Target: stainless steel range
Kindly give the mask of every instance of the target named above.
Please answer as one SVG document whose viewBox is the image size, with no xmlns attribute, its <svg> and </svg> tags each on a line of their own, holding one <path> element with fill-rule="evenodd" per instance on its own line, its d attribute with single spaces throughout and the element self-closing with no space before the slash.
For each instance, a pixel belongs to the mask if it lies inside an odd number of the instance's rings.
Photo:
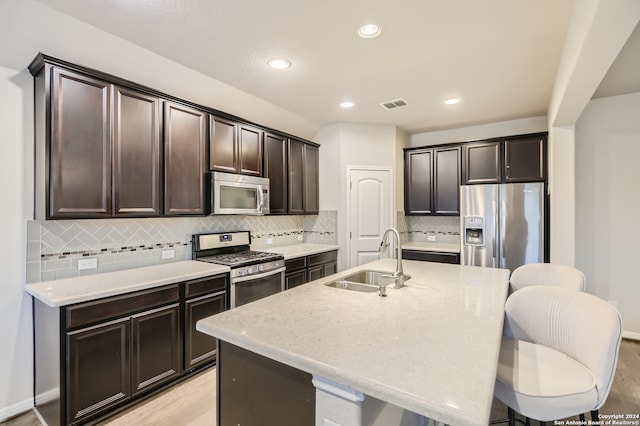
<svg viewBox="0 0 640 426">
<path fill-rule="evenodd" d="M 233 308 L 282 291 L 285 287 L 285 277 L 284 257 L 280 254 L 250 250 L 251 237 L 249 231 L 238 231 L 240 232 L 221 233 L 193 234 L 192 239 L 193 259 L 227 266 L 231 267 L 230 278 L 230 307 Z"/>
</svg>

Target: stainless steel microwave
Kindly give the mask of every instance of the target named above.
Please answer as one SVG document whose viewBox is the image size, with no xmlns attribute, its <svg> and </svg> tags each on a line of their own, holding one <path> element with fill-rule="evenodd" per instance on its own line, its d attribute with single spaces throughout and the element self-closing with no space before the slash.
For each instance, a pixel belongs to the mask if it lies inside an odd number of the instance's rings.
<svg viewBox="0 0 640 426">
<path fill-rule="evenodd" d="M 211 210 L 212 214 L 231 214 L 254 215 L 263 215 L 269 213 L 269 179 L 266 178 L 219 172 L 211 172 Z"/>
</svg>

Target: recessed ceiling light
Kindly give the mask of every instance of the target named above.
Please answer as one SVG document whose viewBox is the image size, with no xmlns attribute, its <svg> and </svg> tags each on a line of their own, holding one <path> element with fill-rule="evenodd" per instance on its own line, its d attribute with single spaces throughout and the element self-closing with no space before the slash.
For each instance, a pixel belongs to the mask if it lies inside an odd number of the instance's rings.
<svg viewBox="0 0 640 426">
<path fill-rule="evenodd" d="M 291 62 L 288 60 L 284 58 L 273 58 L 268 61 L 268 64 L 271 68 L 281 70 L 289 68 L 291 66 Z"/>
<path fill-rule="evenodd" d="M 345 108 L 351 108 L 355 106 L 355 103 L 350 101 L 345 101 L 340 103 L 340 107 Z"/>
<path fill-rule="evenodd" d="M 462 101 L 458 98 L 450 98 L 444 101 L 446 102 L 443 102 L 447 105 L 454 105 L 459 103 Z"/>
<path fill-rule="evenodd" d="M 382 30 L 381 26 L 374 23 L 369 23 L 363 25 L 359 27 L 358 31 L 358 35 L 363 38 L 372 38 L 376 37 L 380 34 Z"/>
</svg>

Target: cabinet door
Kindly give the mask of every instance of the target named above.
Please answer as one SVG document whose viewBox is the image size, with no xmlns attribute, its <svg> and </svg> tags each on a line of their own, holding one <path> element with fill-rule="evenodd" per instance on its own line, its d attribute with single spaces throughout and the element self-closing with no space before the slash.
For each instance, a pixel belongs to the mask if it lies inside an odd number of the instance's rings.
<svg viewBox="0 0 640 426">
<path fill-rule="evenodd" d="M 460 164 L 461 160 L 460 147 L 452 147 L 450 148 L 444 148 L 434 149 L 434 197 L 434 210 L 436 215 L 459 215 L 459 208 Z"/>
<path fill-rule="evenodd" d="M 115 86 L 114 91 L 113 175 L 114 216 L 159 216 L 161 212 L 160 196 L 161 192 L 160 155 L 160 102 L 159 98 L 142 94 L 135 91 Z"/>
<path fill-rule="evenodd" d="M 472 143 L 464 145 L 464 184 L 470 184 L 501 183 L 502 178 L 501 167 L 501 141 L 496 142 L 480 143 Z"/>
<path fill-rule="evenodd" d="M 201 332 L 196 329 L 196 325 L 197 321 L 224 311 L 226 310 L 226 292 L 219 292 L 217 293 L 208 295 L 186 301 L 185 306 L 185 335 L 184 339 L 185 345 L 185 350 L 184 369 L 189 370 L 214 359 L 216 355 L 216 347 L 217 339 Z"/>
<path fill-rule="evenodd" d="M 285 275 L 285 288 L 288 289 L 307 283 L 307 269 L 303 269 L 298 271 L 288 272 Z"/>
<path fill-rule="evenodd" d="M 533 138 L 528 138 L 508 140 L 505 141 L 504 155 L 505 160 L 504 163 L 505 168 L 504 170 L 505 182 L 527 182 L 544 181 L 546 177 L 546 154 L 545 137 L 535 137 Z"/>
<path fill-rule="evenodd" d="M 249 175 L 262 176 L 263 148 L 263 131 L 255 127 L 244 125 L 239 125 L 239 158 L 237 163 L 238 165 L 239 173 Z"/>
<path fill-rule="evenodd" d="M 164 133 L 165 177 L 164 214 L 169 216 L 174 215 L 205 215 L 205 169 L 207 113 L 170 102 L 165 102 L 164 113 Z"/>
<path fill-rule="evenodd" d="M 110 119 L 111 87 L 109 83 L 69 71 L 53 68 L 51 76 L 51 106 L 48 211 L 48 218 L 91 218 L 108 217 L 112 214 L 111 197 L 111 123 Z"/>
<path fill-rule="evenodd" d="M 171 305 L 131 316 L 132 342 L 131 358 L 132 362 L 131 375 L 133 394 L 137 393 L 158 384 L 178 376 L 180 370 L 181 360 L 180 319 L 180 305 L 176 303 Z"/>
<path fill-rule="evenodd" d="M 323 265 L 316 265 L 318 266 L 309 267 L 308 270 L 308 278 L 309 282 L 319 279 L 324 277 L 324 269 Z"/>
<path fill-rule="evenodd" d="M 319 210 L 319 193 L 318 189 L 319 183 L 319 150 L 317 146 L 306 144 L 305 143 L 304 148 L 303 160 L 304 180 L 303 184 L 304 188 L 303 192 L 304 196 L 304 214 L 318 214 Z"/>
<path fill-rule="evenodd" d="M 210 170 L 235 173 L 239 170 L 236 161 L 238 157 L 237 146 L 237 123 L 232 121 L 217 117 L 210 116 L 210 159 L 209 164 Z"/>
<path fill-rule="evenodd" d="M 66 424 L 72 424 L 84 418 L 107 409 L 130 397 L 130 323 L 128 317 L 123 319 L 66 333 Z"/>
<path fill-rule="evenodd" d="M 289 214 L 304 214 L 304 171 L 303 167 L 304 161 L 304 148 L 305 144 L 296 140 L 290 139 L 288 146 L 288 165 L 289 169 L 288 174 L 288 208 Z"/>
<path fill-rule="evenodd" d="M 264 176 L 270 179 L 270 214 L 287 214 L 287 164 L 286 160 L 287 154 L 287 139 L 283 136 L 266 133 L 264 137 Z"/>
<path fill-rule="evenodd" d="M 322 265 L 323 267 L 323 277 L 326 277 L 333 274 L 337 273 L 337 263 L 338 262 L 334 261 L 333 262 L 329 262 Z"/>
<path fill-rule="evenodd" d="M 428 215 L 432 213 L 432 180 L 433 172 L 432 168 L 433 160 L 433 150 L 418 150 L 416 151 L 407 151 L 405 154 L 405 214 L 422 215 Z"/>
</svg>

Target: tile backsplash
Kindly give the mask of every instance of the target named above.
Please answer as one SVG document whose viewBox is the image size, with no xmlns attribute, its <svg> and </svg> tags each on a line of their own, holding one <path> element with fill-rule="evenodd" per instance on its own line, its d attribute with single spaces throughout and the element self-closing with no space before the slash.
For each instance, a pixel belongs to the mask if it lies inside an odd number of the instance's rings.
<svg viewBox="0 0 640 426">
<path fill-rule="evenodd" d="M 322 211 L 316 216 L 223 216 L 129 219 L 110 219 L 47 221 L 29 221 L 27 225 L 27 283 L 154 265 L 159 263 L 192 259 L 191 237 L 193 233 L 251 230 L 253 248 L 266 250 L 270 247 L 305 242 L 312 242 L 337 244 L 337 211 Z M 96 257 L 98 268 L 78 271 L 78 259 Z"/>
<path fill-rule="evenodd" d="M 408 227 L 408 241 L 427 242 L 430 235 L 436 238 L 435 242 L 456 244 L 460 243 L 460 217 L 456 216 L 405 216 Z"/>
</svg>

